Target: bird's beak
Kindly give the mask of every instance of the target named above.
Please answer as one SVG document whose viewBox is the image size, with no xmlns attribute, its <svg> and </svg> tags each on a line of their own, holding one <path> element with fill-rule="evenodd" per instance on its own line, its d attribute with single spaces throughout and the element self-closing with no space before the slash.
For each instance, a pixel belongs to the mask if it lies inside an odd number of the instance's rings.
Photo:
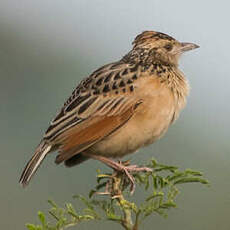
<svg viewBox="0 0 230 230">
<path fill-rule="evenodd" d="M 181 53 L 192 50 L 198 48 L 199 48 L 199 46 L 193 43 L 191 43 L 183 42 L 179 44 L 181 45 L 180 48 L 177 50 Z"/>
</svg>

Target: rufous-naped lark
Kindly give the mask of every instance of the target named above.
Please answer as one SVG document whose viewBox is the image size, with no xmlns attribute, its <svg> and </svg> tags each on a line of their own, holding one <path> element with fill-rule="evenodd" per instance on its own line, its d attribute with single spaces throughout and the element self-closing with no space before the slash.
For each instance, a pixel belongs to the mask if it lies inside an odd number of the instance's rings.
<svg viewBox="0 0 230 230">
<path fill-rule="evenodd" d="M 79 84 L 65 103 L 58 114 L 52 121 L 36 150 L 33 156 L 26 166 L 20 178 L 20 182 L 23 186 L 27 185 L 46 155 L 54 151 L 59 151 L 56 160 L 57 164 L 64 162 L 66 166 L 73 166 L 91 158 L 99 160 L 116 170 L 120 170 L 126 173 L 133 183 L 132 171 L 148 171 L 148 168 L 142 168 L 135 165 L 125 165 L 120 162 L 116 162 L 111 158 L 120 158 L 137 150 L 142 147 L 152 143 L 164 135 L 168 128 L 177 118 L 181 110 L 185 105 L 187 96 L 189 91 L 189 86 L 183 73 L 179 70 L 178 65 L 179 58 L 182 53 L 199 47 L 198 44 L 179 42 L 170 36 L 163 33 L 151 31 L 145 31 L 136 37 L 134 41 L 132 50 L 125 55 L 121 60 L 105 65 L 93 72 L 90 76 L 83 80 Z"/>
</svg>

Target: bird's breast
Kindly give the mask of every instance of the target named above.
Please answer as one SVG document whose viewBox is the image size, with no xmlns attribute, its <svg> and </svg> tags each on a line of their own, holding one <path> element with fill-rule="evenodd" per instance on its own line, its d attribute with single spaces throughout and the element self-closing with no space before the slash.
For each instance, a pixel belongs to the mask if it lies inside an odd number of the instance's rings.
<svg viewBox="0 0 230 230">
<path fill-rule="evenodd" d="M 101 141 L 95 145 L 91 147 L 91 151 L 95 154 L 103 155 L 109 157 L 121 157 L 127 154 L 134 152 L 138 149 L 142 147 L 150 144 L 161 137 L 167 130 L 172 121 L 176 108 L 175 104 L 175 99 L 170 89 L 162 84 L 154 82 L 152 87 L 146 85 L 146 87 L 142 87 L 140 94 L 142 98 L 142 103 L 137 109 L 131 119 L 123 126 L 115 132 Z"/>
</svg>

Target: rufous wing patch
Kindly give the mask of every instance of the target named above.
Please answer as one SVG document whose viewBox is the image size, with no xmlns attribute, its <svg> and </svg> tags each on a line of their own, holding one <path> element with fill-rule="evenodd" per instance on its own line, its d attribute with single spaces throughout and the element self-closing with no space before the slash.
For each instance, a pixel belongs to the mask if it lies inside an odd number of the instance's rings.
<svg viewBox="0 0 230 230">
<path fill-rule="evenodd" d="M 60 148 L 59 154 L 56 158 L 56 163 L 60 163 L 71 158 L 76 154 L 81 152 L 110 134 L 115 131 L 126 123 L 132 116 L 134 112 L 135 105 L 127 110 L 121 114 L 116 115 L 112 116 L 104 116 L 99 118 L 94 118 L 98 120 L 96 122 L 92 122 L 88 127 L 84 128 L 79 131 L 78 126 L 74 127 L 69 130 L 65 132 L 59 137 Z"/>
</svg>

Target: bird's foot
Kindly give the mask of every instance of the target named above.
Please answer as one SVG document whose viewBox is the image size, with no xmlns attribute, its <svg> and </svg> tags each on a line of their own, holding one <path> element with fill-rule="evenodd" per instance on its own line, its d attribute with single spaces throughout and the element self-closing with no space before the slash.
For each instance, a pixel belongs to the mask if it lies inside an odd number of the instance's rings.
<svg viewBox="0 0 230 230">
<path fill-rule="evenodd" d="M 131 194 L 133 194 L 135 190 L 135 180 L 132 174 L 132 173 L 141 172 L 152 172 L 152 169 L 147 167 L 139 167 L 136 165 L 129 165 L 129 161 L 125 161 L 127 162 L 113 162 L 117 164 L 112 167 L 115 171 L 126 173 L 125 174 L 129 180 L 131 185 L 130 186 L 130 190 Z"/>
<path fill-rule="evenodd" d="M 100 161 L 104 163 L 115 170 L 115 172 L 120 172 L 124 173 L 127 177 L 130 183 L 130 190 L 131 194 L 133 194 L 135 190 L 135 180 L 132 174 L 132 173 L 141 172 L 152 172 L 152 169 L 147 167 L 139 167 L 136 165 L 129 165 L 130 161 L 125 161 L 123 162 L 119 161 L 117 162 L 112 160 L 112 159 L 97 155 L 87 155 L 92 158 Z M 108 188 L 107 186 L 105 193 L 102 194 L 108 194 Z"/>
</svg>

